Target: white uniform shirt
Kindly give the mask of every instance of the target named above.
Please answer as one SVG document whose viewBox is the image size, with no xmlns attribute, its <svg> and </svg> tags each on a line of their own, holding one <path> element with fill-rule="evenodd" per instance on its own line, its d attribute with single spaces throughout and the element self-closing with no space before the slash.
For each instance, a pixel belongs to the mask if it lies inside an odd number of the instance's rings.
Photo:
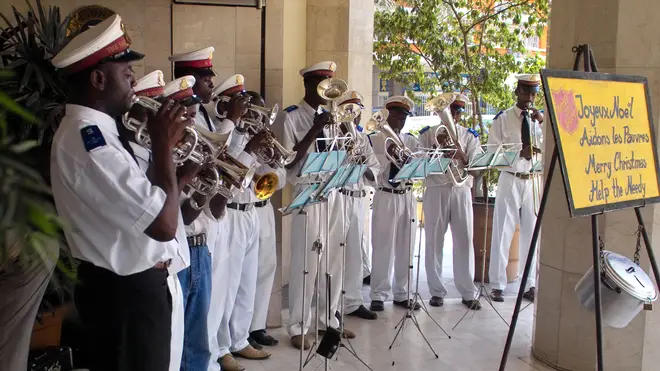
<svg viewBox="0 0 660 371">
<path fill-rule="evenodd" d="M 58 213 L 67 225 L 65 233 L 74 257 L 121 275 L 135 274 L 151 268 L 158 263 L 174 258 L 178 255 L 179 244 L 176 240 L 161 242 L 152 239 L 143 232 L 159 214 L 166 200 L 166 194 L 162 189 L 152 184 L 120 142 L 115 120 L 106 114 L 87 107 L 67 104 L 65 115 L 54 137 L 51 152 L 51 177 L 53 193 Z"/>
<path fill-rule="evenodd" d="M 474 133 L 460 125 L 456 125 L 458 141 L 461 147 L 468 157 L 469 161 L 472 161 L 476 155 L 483 152 L 481 148 L 479 139 Z M 420 131 L 419 138 L 420 146 L 427 149 L 435 147 L 435 135 L 437 126 L 424 128 Z M 426 180 L 426 184 L 428 187 L 439 186 L 444 186 L 452 184 L 450 176 L 446 174 L 430 175 Z M 470 174 L 467 180 L 462 187 L 472 188 L 473 184 L 473 178 Z"/>
<path fill-rule="evenodd" d="M 387 159 L 385 145 L 386 136 L 379 132 L 368 135 L 368 137 L 377 160 L 378 160 L 380 167 L 379 173 L 376 179 L 377 187 L 383 187 L 393 189 L 393 185 L 389 183 L 390 172 L 390 167 L 397 167 Z M 415 151 L 419 146 L 419 141 L 412 134 L 406 133 L 407 134 L 399 133 L 399 137 L 410 151 Z M 399 189 L 401 190 L 406 188 L 405 182 L 400 182 L 395 189 Z"/>
<path fill-rule="evenodd" d="M 185 226 L 185 232 L 187 236 L 195 236 L 204 233 L 208 230 L 208 223 L 211 221 L 206 214 L 207 213 L 202 212 L 193 222 Z M 196 126 L 214 132 L 216 131 L 214 123 L 212 122 L 209 124 L 201 111 L 202 104 L 200 103 L 194 122 Z M 186 197 L 183 195 L 181 202 L 188 202 Z M 209 119 L 211 119 L 209 115 Z"/>
<path fill-rule="evenodd" d="M 190 266 L 190 255 L 189 248 L 186 236 L 185 227 L 181 212 L 179 212 L 178 221 L 178 225 L 176 233 L 176 239 L 179 244 L 179 252 L 178 256 L 172 259 L 172 262 L 168 270 L 172 275 Z M 146 175 L 151 162 L 151 152 L 145 148 L 136 143 L 131 141 L 129 144 L 132 148 L 140 168 Z M 185 198 L 183 192 L 180 198 L 181 199 Z"/>
<path fill-rule="evenodd" d="M 366 160 L 367 169 L 371 170 L 375 179 L 378 177 L 380 169 L 380 164 L 375 155 L 372 146 L 370 145 L 368 136 L 362 132 L 356 133 L 361 137 L 365 144 L 362 154 L 365 156 Z M 371 186 L 375 186 L 376 182 L 371 182 L 363 175 L 359 180 L 359 182 L 354 184 L 341 187 L 353 191 L 358 190 L 363 190 L 366 185 Z"/>
<path fill-rule="evenodd" d="M 316 111 L 305 101 L 302 99 L 298 106 L 291 106 L 284 110 L 278 117 L 278 122 L 283 122 L 283 136 L 281 144 L 287 149 L 290 150 L 303 139 L 312 127 Z M 303 184 L 306 182 L 298 176 L 305 162 L 305 157 L 294 167 L 287 170 L 287 180 L 293 185 Z M 315 142 L 308 148 L 306 155 L 317 150 Z M 328 130 L 324 128 L 324 134 L 326 138 L 329 135 Z"/>
<path fill-rule="evenodd" d="M 492 122 L 489 132 L 488 145 L 511 144 L 518 144 L 522 143 L 521 132 L 523 118 L 521 109 L 516 106 L 514 106 L 498 114 Z M 529 172 L 533 165 L 532 161 L 527 160 L 522 157 L 518 156 L 512 167 L 500 169 L 501 171 L 525 173 Z M 542 129 L 538 122 L 530 118 L 530 131 L 535 129 L 536 133 L 537 143 L 532 143 L 539 148 L 542 148 L 543 136 Z M 541 155 L 537 158 L 541 161 Z"/>
</svg>

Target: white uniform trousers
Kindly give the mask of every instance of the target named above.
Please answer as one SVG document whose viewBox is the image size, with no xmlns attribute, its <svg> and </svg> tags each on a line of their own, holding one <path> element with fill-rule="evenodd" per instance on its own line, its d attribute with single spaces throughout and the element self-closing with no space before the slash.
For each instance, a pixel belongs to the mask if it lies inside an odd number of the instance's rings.
<svg viewBox="0 0 660 371">
<path fill-rule="evenodd" d="M 311 313 L 311 303 L 315 293 L 316 278 L 318 272 L 320 280 L 317 304 L 319 313 L 318 317 L 320 329 L 325 325 L 329 327 L 338 328 L 339 323 L 334 314 L 339 306 L 339 298 L 341 291 L 341 284 L 340 280 L 342 260 L 341 247 L 342 239 L 340 233 L 331 233 L 341 227 L 344 217 L 336 200 L 336 192 L 331 192 L 328 202 L 307 207 L 307 232 L 305 236 L 305 216 L 294 213 L 291 232 L 291 247 L 289 289 L 289 305 L 290 317 L 287 330 L 290 337 L 307 333 L 312 324 Z M 326 323 L 327 316 L 326 263 L 326 253 L 328 261 L 327 272 L 332 276 L 330 300 L 330 322 Z M 320 265 L 317 270 L 317 253 L 311 249 L 314 243 L 320 235 L 323 246 Z M 330 218 L 330 239 L 326 242 L 326 223 L 328 209 Z M 303 270 L 307 271 L 304 290 L 305 306 L 302 305 L 303 291 Z M 304 329 L 300 326 L 304 316 L 305 320 Z M 307 249 L 307 261 L 303 258 Z"/>
<path fill-rule="evenodd" d="M 489 276 L 491 288 L 503 290 L 507 287 L 506 267 L 508 263 L 510 246 L 517 224 L 520 224 L 519 244 L 520 258 L 519 272 L 522 272 L 527 258 L 536 221 L 533 198 L 532 181 L 520 179 L 507 172 L 501 172 L 498 183 L 498 187 L 494 210 L 490 259 Z M 535 254 L 525 290 L 536 286 L 536 254 Z M 536 250 L 538 253 L 538 240 Z"/>
<path fill-rule="evenodd" d="M 180 371 L 181 363 L 183 349 L 184 331 L 184 317 L 183 294 L 182 288 L 177 274 L 168 275 L 167 283 L 172 299 L 171 335 L 171 349 L 169 371 Z"/>
<path fill-rule="evenodd" d="M 374 189 L 370 187 L 364 187 L 367 192 L 367 197 L 366 197 L 363 211 L 364 219 L 364 225 L 362 239 L 362 275 L 364 279 L 371 274 L 371 253 L 372 249 L 371 244 L 371 238 L 372 212 L 370 208 L 371 202 L 373 198 Z"/>
<path fill-rule="evenodd" d="M 211 297 L 207 322 L 209 342 L 210 358 L 208 371 L 220 371 L 221 367 L 217 361 L 220 356 L 220 350 L 218 338 L 220 327 L 224 312 L 227 295 L 227 276 L 229 269 L 229 245 L 227 237 L 226 226 L 227 221 L 225 215 L 225 218 L 209 224 L 207 243 L 212 256 L 212 282 Z"/>
<path fill-rule="evenodd" d="M 276 241 L 276 234 L 274 212 L 272 205 L 269 201 L 265 206 L 256 208 L 260 226 L 258 254 L 258 261 L 256 291 L 254 307 L 254 311 L 249 332 L 266 329 L 266 325 L 269 305 L 277 266 Z"/>
<path fill-rule="evenodd" d="M 371 300 L 385 301 L 391 289 L 395 301 L 408 300 L 407 286 L 409 278 L 409 266 L 411 262 L 411 249 L 416 238 L 412 219 L 416 217 L 416 201 L 411 191 L 404 194 L 395 194 L 377 190 L 374 198 L 372 220 L 372 241 Z M 391 278 L 394 268 L 394 276 L 393 285 Z"/>
<path fill-rule="evenodd" d="M 259 241 L 259 222 L 256 210 L 243 211 L 227 208 L 226 222 L 224 230 L 227 235 L 229 255 L 226 279 L 225 284 L 227 288 L 227 293 L 224 312 L 218 332 L 219 357 L 241 350 L 249 345 L 248 340 L 250 326 L 253 314 L 257 276 Z"/>
<path fill-rule="evenodd" d="M 342 234 L 346 240 L 346 249 L 344 265 L 345 272 L 344 287 L 345 292 L 344 303 L 345 313 L 351 313 L 358 309 L 363 303 L 363 299 L 361 289 L 363 277 L 362 256 L 362 239 L 364 232 L 364 207 L 367 201 L 365 197 L 354 197 L 338 193 L 337 200 L 341 205 L 341 209 L 345 219 L 343 229 L 336 232 Z"/>
<path fill-rule="evenodd" d="M 425 255 L 426 271 L 430 295 L 444 298 L 448 293 L 442 281 L 443 249 L 445 237 L 448 227 L 451 227 L 453 243 L 453 271 L 455 284 L 463 299 L 468 300 L 476 299 L 478 290 L 474 284 L 474 276 L 473 215 L 471 189 L 466 187 L 455 187 L 451 185 L 428 187 L 425 193 L 423 206 L 424 212 L 424 223 L 426 240 L 425 247 Z"/>
</svg>

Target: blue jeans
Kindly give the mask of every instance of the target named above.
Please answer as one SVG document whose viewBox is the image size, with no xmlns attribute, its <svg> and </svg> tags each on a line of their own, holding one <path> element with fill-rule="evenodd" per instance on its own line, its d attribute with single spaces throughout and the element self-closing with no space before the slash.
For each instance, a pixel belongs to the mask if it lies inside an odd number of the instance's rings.
<svg viewBox="0 0 660 371">
<path fill-rule="evenodd" d="M 210 360 L 210 353 L 208 341 L 207 319 L 210 303 L 212 278 L 211 277 L 212 262 L 211 255 L 207 246 L 203 245 L 195 247 L 190 247 L 190 266 L 177 274 L 179 278 L 183 293 L 184 315 L 184 340 L 181 366 L 180 371 L 206 371 Z"/>
</svg>

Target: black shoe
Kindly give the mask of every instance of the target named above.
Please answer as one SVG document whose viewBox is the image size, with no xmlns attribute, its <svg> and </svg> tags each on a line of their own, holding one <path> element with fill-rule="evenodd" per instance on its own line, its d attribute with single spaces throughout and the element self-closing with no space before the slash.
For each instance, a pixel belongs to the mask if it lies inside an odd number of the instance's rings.
<svg viewBox="0 0 660 371">
<path fill-rule="evenodd" d="M 480 303 L 479 300 L 474 299 L 472 300 L 468 300 L 462 299 L 462 304 L 463 304 L 470 309 L 475 310 L 479 310 L 482 308 Z"/>
<path fill-rule="evenodd" d="M 356 310 L 352 312 L 347 314 L 348 315 L 357 317 L 368 320 L 375 320 L 379 317 L 378 316 L 375 312 L 368 309 L 362 305 L 360 305 L 360 307 Z"/>
<path fill-rule="evenodd" d="M 523 294 L 523 298 L 532 302 L 534 302 L 535 298 L 535 287 L 530 287 L 530 289 L 524 293 Z"/>
<path fill-rule="evenodd" d="M 248 343 L 254 348 L 258 350 L 264 349 L 263 348 L 260 344 L 256 342 L 257 341 L 250 336 L 248 338 Z"/>
<path fill-rule="evenodd" d="M 372 300 L 370 305 L 370 309 L 373 311 L 377 312 L 385 310 L 384 309 L 384 302 L 379 300 Z"/>
<path fill-rule="evenodd" d="M 429 300 L 429 305 L 435 307 L 439 307 L 443 306 L 444 302 L 442 297 L 435 296 L 431 296 L 433 297 Z"/>
<path fill-rule="evenodd" d="M 504 302 L 503 291 L 504 290 L 494 289 L 493 289 L 490 296 L 493 301 L 498 302 Z"/>
<path fill-rule="evenodd" d="M 412 300 L 394 301 L 393 302 L 394 305 L 409 309 L 412 309 L 416 311 L 421 309 L 421 305 L 420 304 L 415 302 L 414 304 L 414 308 L 412 308 L 413 304 L 413 300 L 411 299 Z"/>
<path fill-rule="evenodd" d="M 371 281 L 371 276 L 369 275 L 363 278 L 363 285 L 370 285 Z"/>
<path fill-rule="evenodd" d="M 260 345 L 269 346 L 274 346 L 278 344 L 278 340 L 271 336 L 267 334 L 265 330 L 258 330 L 250 333 L 250 335 L 249 339 L 251 339 L 255 342 Z"/>
</svg>

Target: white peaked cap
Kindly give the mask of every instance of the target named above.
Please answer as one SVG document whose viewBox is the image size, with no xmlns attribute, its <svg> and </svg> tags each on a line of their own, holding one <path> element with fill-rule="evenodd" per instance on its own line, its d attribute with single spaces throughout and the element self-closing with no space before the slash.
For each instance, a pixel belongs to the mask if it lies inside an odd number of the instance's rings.
<svg viewBox="0 0 660 371">
<path fill-rule="evenodd" d="M 135 94 L 142 96 L 153 97 L 164 96 L 164 87 L 165 85 L 163 73 L 159 70 L 156 70 L 148 74 L 138 80 L 134 88 Z"/>
<path fill-rule="evenodd" d="M 333 77 L 337 66 L 335 62 L 331 61 L 325 61 L 323 62 L 317 63 L 300 70 L 299 72 L 302 77 L 315 76 Z"/>
</svg>

